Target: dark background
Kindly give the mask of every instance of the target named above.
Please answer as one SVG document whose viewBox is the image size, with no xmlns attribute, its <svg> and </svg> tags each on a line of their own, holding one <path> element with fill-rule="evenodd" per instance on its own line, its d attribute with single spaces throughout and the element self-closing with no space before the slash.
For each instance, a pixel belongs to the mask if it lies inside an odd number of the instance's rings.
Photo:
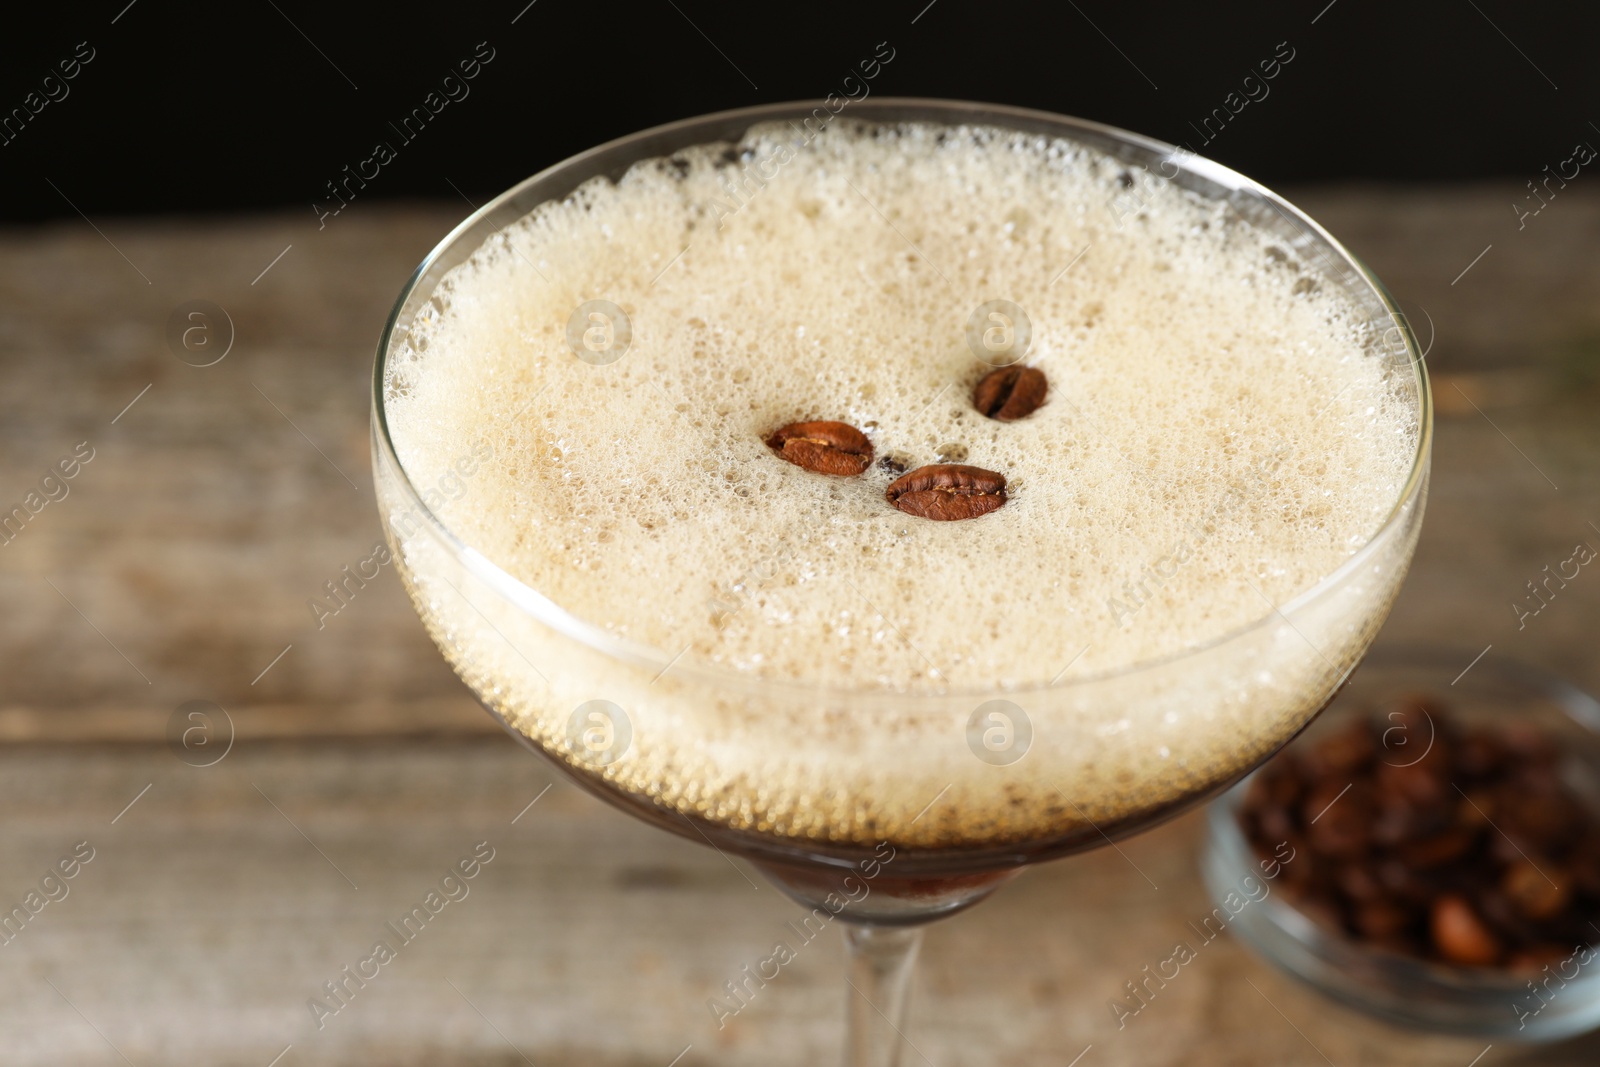
<svg viewBox="0 0 1600 1067">
<path fill-rule="evenodd" d="M 822 98 L 885 40 L 896 56 L 871 85 L 874 95 L 922 95 L 996 101 L 1076 114 L 1189 145 L 1267 183 L 1343 180 L 1469 180 L 1493 175 L 1533 179 L 1584 139 L 1600 145 L 1596 49 L 1600 44 L 1600 7 L 1479 0 L 1416 4 L 1355 0 L 1152 5 L 1073 0 L 1061 4 L 907 0 L 869 5 L 766 5 L 705 0 L 648 0 L 631 4 L 549 0 L 381 8 L 276 0 L 214 4 L 116 0 L 57 6 L 0 37 L 0 115 L 8 114 L 85 40 L 96 57 L 0 151 L 0 213 L 13 222 L 74 215 L 209 213 L 276 207 L 311 209 L 327 183 L 389 139 L 399 154 L 360 195 L 367 200 L 425 197 L 484 197 L 575 151 L 668 119 L 763 102 Z M 416 105 L 485 40 L 496 58 L 413 142 L 401 146 L 389 126 Z M 1192 129 L 1281 43 L 1295 51 L 1264 99 L 1246 106 L 1214 141 L 1204 145 Z"/>
</svg>

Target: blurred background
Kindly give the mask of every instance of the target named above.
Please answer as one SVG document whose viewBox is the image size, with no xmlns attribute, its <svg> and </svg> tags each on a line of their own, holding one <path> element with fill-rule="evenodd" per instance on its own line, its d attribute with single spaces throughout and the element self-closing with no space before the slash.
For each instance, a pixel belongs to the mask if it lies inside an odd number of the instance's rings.
<svg viewBox="0 0 1600 1067">
<path fill-rule="evenodd" d="M 1067 112 L 1181 143 L 1285 191 L 1388 283 L 1427 350 L 1439 414 L 1433 497 L 1413 573 L 1380 642 L 1420 642 L 1540 664 L 1595 689 L 1600 580 L 1574 580 L 1534 619 L 1516 614 L 1528 580 L 1600 537 L 1600 180 L 1591 173 L 1600 137 L 1599 8 L 1483 0 L 1386 6 L 1363 0 L 1191 5 L 913 0 L 850 9 L 672 0 L 614 6 L 543 0 L 402 9 L 265 0 L 233 5 L 115 0 L 13 14 L 0 43 L 0 513 L 25 508 L 0 541 L 0 902 L 9 907 L 82 841 L 95 852 L 70 887 L 0 945 L 0 1063 L 762 1064 L 833 1059 L 840 1032 L 836 943 L 811 950 L 739 1017 L 720 1029 L 705 1002 L 769 947 L 794 907 L 739 864 L 602 810 L 504 737 L 447 669 L 386 571 L 326 617 L 311 606 L 380 540 L 367 465 L 370 366 L 383 319 L 411 268 L 477 203 L 565 156 L 639 128 L 714 110 L 842 92 L 860 59 L 892 53 L 871 92 L 975 99 Z M 1533 1053 L 1393 1031 L 1329 1005 L 1223 940 L 1135 1026 L 1120 1030 L 1106 1004 L 1210 904 L 1193 868 L 1199 824 L 1191 817 L 1121 846 L 1032 872 L 990 904 L 930 932 L 912 1036 L 933 1064 L 1083 1062 L 1220 1063 L 1594 1063 L 1593 1041 Z M 307 1004 L 481 840 L 496 858 L 398 963 L 322 1020 Z M 42 483 L 66 456 L 79 460 L 64 490 Z"/>
<path fill-rule="evenodd" d="M 1580 5 L 1515 6 L 1492 0 L 1378 6 L 1369 0 L 1122 5 L 920 2 L 870 4 L 846 14 L 822 7 L 770 9 L 713 0 L 629 4 L 478 3 L 428 12 L 263 0 L 240 8 L 124 0 L 34 12 L 28 32 L 7 34 L 0 106 L 16 107 L 85 40 L 95 55 L 61 101 L 49 104 L 4 146 L 3 217 L 20 221 L 76 214 L 47 178 L 87 213 L 184 215 L 284 207 L 307 211 L 346 164 L 355 167 L 379 140 L 401 145 L 400 120 L 484 41 L 495 57 L 360 196 L 366 202 L 487 195 L 584 148 L 648 126 L 730 107 L 824 96 L 885 40 L 895 56 L 873 93 L 995 101 L 1084 116 L 1189 146 L 1269 184 L 1340 180 L 1464 182 L 1494 176 L 1531 178 L 1594 131 L 1600 11 Z M 1209 145 L 1202 121 L 1274 54 L 1292 59 Z"/>
</svg>

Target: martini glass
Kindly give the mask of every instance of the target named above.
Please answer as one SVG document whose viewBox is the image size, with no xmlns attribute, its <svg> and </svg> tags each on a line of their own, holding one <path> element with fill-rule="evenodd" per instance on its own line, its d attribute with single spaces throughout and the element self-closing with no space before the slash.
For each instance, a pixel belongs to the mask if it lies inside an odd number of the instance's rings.
<svg viewBox="0 0 1600 1067">
<path fill-rule="evenodd" d="M 816 121 L 809 104 L 770 105 L 690 119 L 629 136 L 580 154 L 524 181 L 466 218 L 419 266 L 397 302 L 380 341 L 374 379 L 372 432 L 377 497 L 399 572 L 430 635 L 463 679 L 507 729 L 580 787 L 666 831 L 750 860 L 806 910 L 805 928 L 845 923 L 849 957 L 846 1062 L 861 1067 L 898 1063 L 908 987 L 924 924 L 979 902 L 1026 866 L 1090 849 L 1143 830 L 1227 788 L 1285 744 L 1324 707 L 1364 653 L 1390 608 L 1417 542 L 1428 480 L 1432 413 L 1425 371 L 1409 326 L 1377 279 L 1321 227 L 1285 200 L 1235 172 L 1165 143 L 1082 120 L 996 105 L 905 99 L 872 99 L 849 105 L 851 120 L 993 126 L 1078 142 L 1212 202 L 1221 214 L 1268 232 L 1297 258 L 1311 283 L 1336 288 L 1362 316 L 1364 357 L 1382 362 L 1388 388 L 1416 414 L 1413 463 L 1379 529 L 1339 566 L 1283 604 L 1264 603 L 1259 620 L 1164 658 L 1026 688 L 903 693 L 760 679 L 624 640 L 571 613 L 458 537 L 428 506 L 439 488 L 407 472 L 392 441 L 385 401 L 406 388 L 407 374 L 427 356 L 412 327 L 439 314 L 450 298 L 447 274 L 512 222 L 598 176 L 618 179 L 632 164 L 695 145 L 736 143 L 754 123 Z M 727 984 L 730 1011 L 772 975 L 751 972 Z"/>
</svg>

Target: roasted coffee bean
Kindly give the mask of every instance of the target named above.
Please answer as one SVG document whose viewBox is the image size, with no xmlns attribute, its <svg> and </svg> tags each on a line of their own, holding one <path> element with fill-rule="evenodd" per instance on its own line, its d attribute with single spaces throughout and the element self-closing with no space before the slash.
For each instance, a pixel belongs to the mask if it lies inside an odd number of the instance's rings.
<svg viewBox="0 0 1600 1067">
<path fill-rule="evenodd" d="M 1413 803 L 1393 793 L 1378 791 L 1378 815 L 1373 820 L 1373 840 L 1382 845 L 1399 845 L 1404 841 L 1413 841 L 1443 833 L 1456 823 L 1456 808 L 1449 803 L 1421 806 Z M 1439 801 L 1449 801 L 1444 796 Z"/>
<path fill-rule="evenodd" d="M 1449 784 L 1439 764 L 1427 758 L 1418 762 L 1399 766 L 1381 762 L 1377 769 L 1377 779 L 1380 790 L 1397 796 L 1416 809 L 1435 808 L 1446 805 L 1452 805 L 1459 796 Z"/>
<path fill-rule="evenodd" d="M 1405 842 L 1396 851 L 1398 856 L 1415 870 L 1428 871 L 1452 862 L 1466 855 L 1475 843 L 1476 835 L 1469 830 L 1454 828 L 1432 836 Z"/>
<path fill-rule="evenodd" d="M 1002 422 L 1009 422 L 1024 418 L 1038 409 L 1044 401 L 1048 389 L 1046 376 L 1037 368 L 1012 365 L 995 369 L 978 382 L 973 395 L 974 406 L 984 415 Z"/>
<path fill-rule="evenodd" d="M 1566 908 L 1571 898 L 1571 886 L 1565 872 L 1549 864 L 1535 866 L 1531 861 L 1522 861 L 1507 868 L 1500 885 L 1502 891 L 1519 913 L 1530 919 L 1541 920 L 1554 918 Z"/>
<path fill-rule="evenodd" d="M 1363 815 L 1350 811 L 1331 812 L 1309 828 L 1309 835 L 1312 846 L 1318 854 L 1341 860 L 1348 860 L 1358 858 L 1367 852 L 1371 839 Z"/>
<path fill-rule="evenodd" d="M 1369 845 L 1371 816 L 1363 790 L 1345 787 L 1329 781 L 1314 790 L 1303 803 L 1301 810 L 1312 846 L 1318 853 L 1339 859 L 1352 859 L 1365 853 Z"/>
<path fill-rule="evenodd" d="M 1358 904 L 1370 903 L 1385 898 L 1386 894 L 1370 867 L 1362 863 L 1347 863 L 1340 867 L 1335 878 L 1336 885 L 1341 894 L 1348 900 Z"/>
<path fill-rule="evenodd" d="M 1379 900 L 1358 908 L 1353 915 L 1355 928 L 1363 935 L 1374 940 L 1387 941 L 1403 933 L 1411 923 L 1411 913 L 1393 902 Z"/>
<path fill-rule="evenodd" d="M 922 467 L 903 475 L 887 487 L 885 497 L 898 510 L 911 515 L 938 521 L 949 521 L 975 518 L 998 509 L 1006 502 L 1006 481 L 1003 475 L 977 467 L 951 464 L 937 464 Z"/>
<path fill-rule="evenodd" d="M 1461 799 L 1457 809 L 1457 823 L 1467 829 L 1476 829 L 1490 826 L 1493 818 L 1495 805 L 1493 795 L 1485 790 L 1474 790 L 1466 793 Z"/>
<path fill-rule="evenodd" d="M 1543 851 L 1567 844 L 1581 828 L 1582 811 L 1559 784 L 1547 775 L 1542 774 L 1521 776 L 1504 791 L 1499 799 L 1502 809 L 1501 826 L 1513 837 L 1530 839 Z"/>
<path fill-rule="evenodd" d="M 1398 798 L 1388 794 L 1381 794 L 1376 809 L 1376 816 L 1371 827 L 1372 839 L 1380 846 L 1391 847 L 1424 834 L 1424 828 L 1418 813 Z"/>
<path fill-rule="evenodd" d="M 830 475 L 851 476 L 861 474 L 871 462 L 873 451 L 871 443 L 861 431 L 845 423 L 833 421 L 809 421 L 789 424 L 768 436 L 766 443 L 788 461 L 809 470 Z"/>
<path fill-rule="evenodd" d="M 1537 843 L 1513 830 L 1505 828 L 1502 823 L 1502 832 L 1487 835 L 1489 857 L 1497 864 L 1508 866 L 1517 862 L 1525 856 L 1540 851 Z"/>
<path fill-rule="evenodd" d="M 1432 892 L 1430 888 L 1409 865 L 1398 859 L 1385 859 L 1376 866 L 1375 872 L 1379 882 L 1387 893 L 1406 902 L 1415 903 L 1424 903 L 1429 900 Z"/>
<path fill-rule="evenodd" d="M 1471 901 L 1475 911 L 1504 942 L 1513 946 L 1530 943 L 1537 939 L 1538 932 L 1520 912 L 1508 897 L 1495 886 L 1478 889 Z"/>
<path fill-rule="evenodd" d="M 1434 946 L 1441 956 L 1449 962 L 1470 966 L 1486 966 L 1494 964 L 1500 956 L 1502 949 L 1498 940 L 1463 897 L 1453 894 L 1447 894 L 1435 899 L 1430 913 L 1429 926 Z"/>
</svg>

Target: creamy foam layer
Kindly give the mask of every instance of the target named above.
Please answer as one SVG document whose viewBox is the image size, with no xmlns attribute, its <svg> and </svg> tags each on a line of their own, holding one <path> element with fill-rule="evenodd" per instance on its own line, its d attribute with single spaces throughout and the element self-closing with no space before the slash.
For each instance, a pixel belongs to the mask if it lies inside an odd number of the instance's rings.
<svg viewBox="0 0 1600 1067">
<path fill-rule="evenodd" d="M 598 181 L 509 228 L 448 280 L 447 310 L 433 321 L 388 408 L 396 445 L 415 482 L 432 486 L 475 440 L 488 439 L 496 458 L 439 516 L 468 543 L 578 617 L 670 654 L 769 676 L 895 687 L 1018 685 L 1050 681 L 1086 645 L 1075 671 L 1096 672 L 1171 653 L 1252 622 L 1314 583 L 1367 541 L 1394 505 L 1415 451 L 1415 415 L 1395 397 L 1381 362 L 1362 353 L 1352 312 L 1330 294 L 1301 292 L 1305 275 L 1271 240 L 1171 186 L 1143 194 L 1151 206 L 1119 228 L 1111 206 L 1125 168 L 1078 147 L 1008 133 L 908 127 L 887 139 L 834 127 L 740 202 L 724 188 L 741 177 L 713 147 L 635 169 L 617 186 Z M 953 455 L 1008 476 L 1011 502 L 986 519 L 948 525 L 915 520 L 885 505 L 888 470 L 853 479 L 826 478 L 780 461 L 762 442 L 777 427 L 798 419 L 843 419 L 912 467 Z M 964 336 L 970 312 L 995 297 L 1021 305 L 1034 327 L 1028 361 L 1050 376 L 1050 403 L 1026 421 L 1002 425 L 973 411 L 970 390 L 985 370 Z M 610 366 L 579 361 L 565 339 L 572 310 L 597 297 L 623 306 L 632 323 L 632 347 Z M 750 139 L 755 163 L 776 155 L 786 130 Z"/>
<path fill-rule="evenodd" d="M 576 653 L 478 596 L 428 582 L 444 557 L 414 550 L 407 572 L 425 619 L 462 674 L 518 727 L 559 754 L 575 703 L 621 692 L 636 740 L 605 776 L 679 809 L 774 833 L 863 840 L 890 828 L 937 843 L 1029 835 L 1075 817 L 1016 763 L 1003 802 L 982 784 L 962 741 L 916 773 L 886 774 L 882 761 L 914 752 L 939 726 L 886 712 L 842 728 L 854 750 L 781 759 L 724 742 L 753 726 L 735 705 L 716 708 L 673 675 L 710 667 L 749 677 L 889 692 L 1019 692 L 1173 655 L 1252 624 L 1328 575 L 1371 538 L 1394 507 L 1413 461 L 1419 429 L 1409 383 L 1373 351 L 1367 318 L 1283 246 L 1224 206 L 1141 175 L 1132 212 L 1125 166 L 1077 143 L 984 128 L 836 123 L 801 148 L 791 126 L 754 129 L 739 146 L 706 146 L 635 166 L 619 183 L 596 180 L 507 227 L 448 276 L 392 361 L 384 400 L 397 455 L 438 516 L 462 541 L 581 621 L 658 652 L 667 674 L 630 681 L 618 667 L 572 676 Z M 1150 723 L 1125 708 L 1032 710 L 1044 728 L 1038 774 L 1075 773 L 1084 816 L 1146 807 L 1228 774 L 1300 725 L 1308 686 L 1346 667 L 1403 574 L 1403 560 L 1361 591 L 1363 610 L 1301 640 L 1273 636 L 1246 665 L 1215 671 L 1216 698 L 1196 700 L 1192 679 L 1149 700 Z M 1001 510 L 971 522 L 931 523 L 895 511 L 882 496 L 892 471 L 832 478 L 783 462 L 763 442 L 780 425 L 810 418 L 849 421 L 906 467 L 948 459 L 1004 473 L 1011 497 Z M 966 337 L 973 310 L 997 299 L 1022 307 L 1033 332 L 1025 361 L 1049 375 L 1047 404 L 1022 422 L 996 423 L 972 409 L 971 388 L 988 369 Z M 603 366 L 577 358 L 566 335 L 575 308 L 598 299 L 622 307 L 632 332 L 625 355 Z M 966 813 L 953 823 L 933 814 L 913 833 L 911 815 L 952 775 Z M 827 710 L 786 705 L 764 729 L 804 735 Z M 456 464 L 476 448 L 493 454 L 463 479 Z"/>
</svg>

